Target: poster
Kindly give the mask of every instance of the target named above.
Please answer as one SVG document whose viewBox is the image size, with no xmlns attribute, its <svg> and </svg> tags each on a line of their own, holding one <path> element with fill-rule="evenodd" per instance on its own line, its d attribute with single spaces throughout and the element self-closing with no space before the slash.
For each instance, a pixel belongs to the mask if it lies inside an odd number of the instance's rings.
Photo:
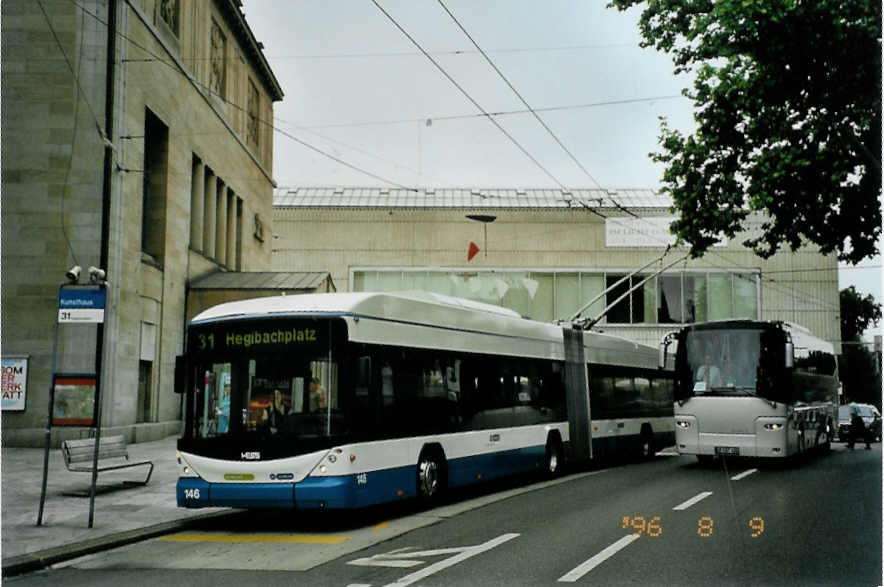
<svg viewBox="0 0 884 587">
<path fill-rule="evenodd" d="M 52 425 L 59 426 L 89 426 L 93 425 L 95 403 L 96 381 L 95 376 L 74 376 L 56 375 L 54 381 L 54 399 L 52 415 Z"/>
<path fill-rule="evenodd" d="M 2 356 L 2 379 L 0 379 L 0 392 L 2 392 L 2 411 L 24 411 L 26 403 L 28 363 L 29 356 L 24 355 L 16 356 Z"/>
</svg>

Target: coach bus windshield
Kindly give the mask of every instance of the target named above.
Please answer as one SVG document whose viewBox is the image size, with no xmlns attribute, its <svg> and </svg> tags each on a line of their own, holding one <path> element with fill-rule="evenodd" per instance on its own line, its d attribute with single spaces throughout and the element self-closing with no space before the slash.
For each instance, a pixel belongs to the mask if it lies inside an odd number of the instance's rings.
<svg viewBox="0 0 884 587">
<path fill-rule="evenodd" d="M 271 321 L 232 321 L 191 327 L 189 334 L 189 349 L 191 360 L 191 374 L 187 436 L 193 439 L 230 438 L 274 439 L 305 442 L 345 434 L 346 427 L 339 400 L 339 368 L 333 342 L 333 322 L 326 320 L 275 320 Z"/>
<path fill-rule="evenodd" d="M 677 369 L 679 380 L 679 396 L 683 398 L 706 395 L 727 396 L 757 396 L 772 400 L 777 393 L 770 383 L 771 370 L 776 361 L 770 361 L 773 350 L 768 343 L 771 335 L 762 329 L 752 328 L 739 329 L 733 328 L 717 328 L 700 330 L 688 330 L 679 345 L 677 356 Z"/>
</svg>

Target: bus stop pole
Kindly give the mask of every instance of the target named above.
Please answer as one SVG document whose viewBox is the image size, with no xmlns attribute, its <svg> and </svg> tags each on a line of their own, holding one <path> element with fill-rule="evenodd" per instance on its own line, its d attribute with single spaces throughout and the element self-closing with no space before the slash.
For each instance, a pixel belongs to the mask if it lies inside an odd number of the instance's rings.
<svg viewBox="0 0 884 587">
<path fill-rule="evenodd" d="M 43 474 L 38 515 L 36 526 L 42 525 L 42 520 L 47 486 L 49 453 L 51 440 L 51 429 L 53 410 L 56 361 L 57 346 L 59 326 L 57 311 L 54 329 L 52 360 L 52 365 L 50 373 L 50 383 L 48 403 L 48 413 L 45 434 Z M 59 285 L 58 299 L 56 305 L 57 310 L 60 306 L 61 291 L 65 284 Z"/>
<path fill-rule="evenodd" d="M 91 484 L 90 487 L 90 499 L 88 525 L 89 529 L 93 527 L 94 511 L 94 502 L 98 470 L 98 461 L 101 430 L 101 416 L 102 412 L 101 389 L 101 377 L 104 329 L 104 322 L 97 323 L 97 332 L 95 366 L 95 403 L 94 418 L 95 436 Z M 101 288 L 106 291 L 106 284 L 102 283 Z"/>
</svg>

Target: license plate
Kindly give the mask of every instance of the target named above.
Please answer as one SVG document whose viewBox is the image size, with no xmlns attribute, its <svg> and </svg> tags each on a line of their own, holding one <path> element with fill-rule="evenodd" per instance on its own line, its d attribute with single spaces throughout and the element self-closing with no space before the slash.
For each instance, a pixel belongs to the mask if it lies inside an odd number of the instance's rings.
<svg viewBox="0 0 884 587">
<path fill-rule="evenodd" d="M 735 456 L 739 456 L 739 447 L 715 447 L 715 454 L 718 455 Z"/>
</svg>

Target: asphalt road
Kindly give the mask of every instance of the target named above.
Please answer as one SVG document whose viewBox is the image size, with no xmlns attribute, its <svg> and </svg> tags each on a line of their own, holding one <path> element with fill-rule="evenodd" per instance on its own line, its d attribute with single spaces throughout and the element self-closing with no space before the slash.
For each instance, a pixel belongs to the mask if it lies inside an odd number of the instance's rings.
<svg viewBox="0 0 884 587">
<path fill-rule="evenodd" d="M 735 460 L 702 467 L 689 457 L 659 457 L 652 462 L 620 465 L 570 475 L 553 483 L 527 487 L 524 479 L 455 496 L 446 507 L 421 511 L 410 505 L 335 516 L 303 516 L 277 512 L 238 514 L 198 529 L 79 559 L 45 571 L 8 580 L 10 585 L 341 585 L 562 585 L 568 583 L 610 585 L 874 585 L 882 584 L 881 449 L 849 451 L 839 443 L 830 454 L 784 465 Z"/>
</svg>

